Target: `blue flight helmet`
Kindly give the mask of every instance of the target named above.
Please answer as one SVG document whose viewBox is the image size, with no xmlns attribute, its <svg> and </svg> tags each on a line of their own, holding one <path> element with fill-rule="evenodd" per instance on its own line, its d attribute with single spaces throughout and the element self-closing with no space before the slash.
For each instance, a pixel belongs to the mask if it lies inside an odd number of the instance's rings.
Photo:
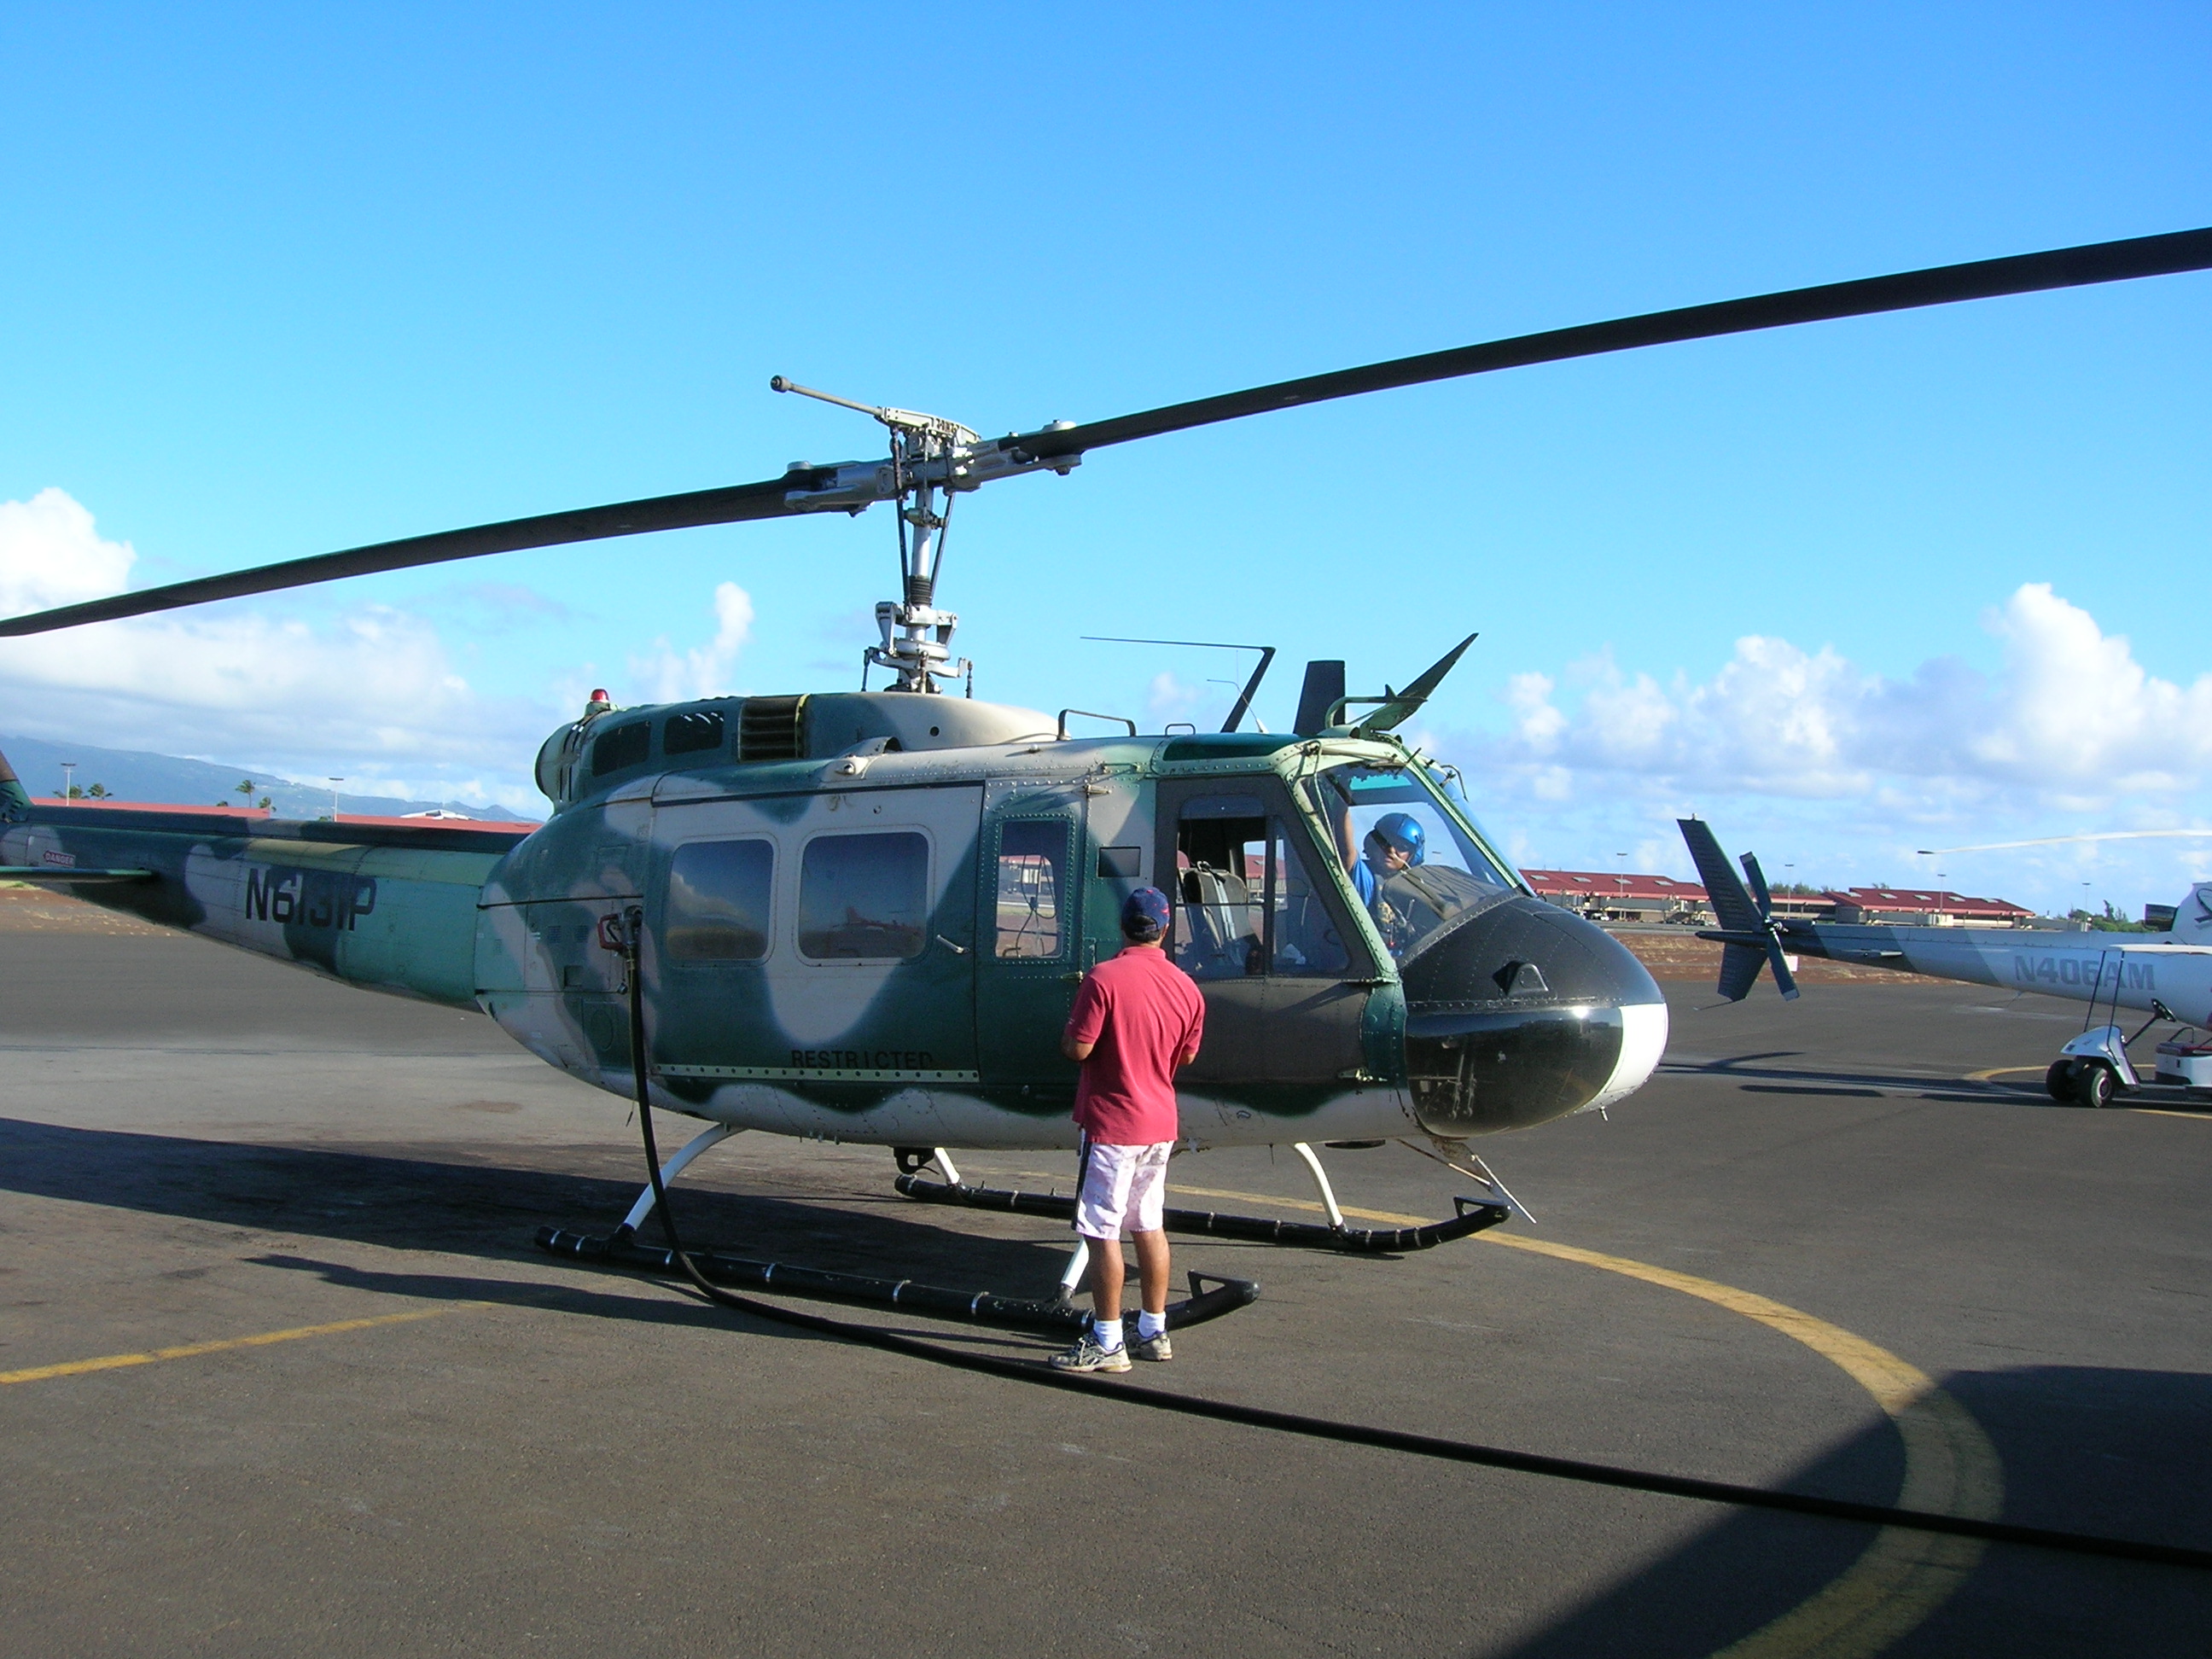
<svg viewBox="0 0 2212 1659">
<path fill-rule="evenodd" d="M 1121 912 L 1121 928 L 1125 938 L 1134 943 L 1149 944 L 1160 939 L 1168 928 L 1170 915 L 1170 902 L 1163 892 L 1155 887 L 1145 886 L 1133 890 L 1125 900 Z"/>
<path fill-rule="evenodd" d="M 1391 812 L 1379 818 L 1369 832 L 1370 838 L 1380 841 L 1387 846 L 1405 853 L 1410 864 L 1418 866 L 1424 861 L 1425 834 L 1421 823 L 1412 815 L 1403 812 Z"/>
</svg>

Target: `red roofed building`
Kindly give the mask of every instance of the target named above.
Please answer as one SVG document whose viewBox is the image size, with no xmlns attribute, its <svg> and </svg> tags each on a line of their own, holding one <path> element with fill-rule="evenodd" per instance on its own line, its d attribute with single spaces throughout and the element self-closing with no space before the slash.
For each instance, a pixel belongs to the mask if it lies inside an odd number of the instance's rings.
<svg viewBox="0 0 2212 1659">
<path fill-rule="evenodd" d="M 1522 872 L 1539 896 L 1553 903 L 1592 918 L 1619 921 L 1710 921 L 1711 911 L 1705 890 L 1699 884 L 1654 874 L 1524 868 Z"/>
<path fill-rule="evenodd" d="M 2031 920 L 2034 912 L 2002 900 L 1966 896 L 1944 890 L 1857 887 L 1822 895 L 1824 900 L 1834 905 L 1834 919 L 1839 923 L 1910 926 L 2008 927 Z"/>
</svg>

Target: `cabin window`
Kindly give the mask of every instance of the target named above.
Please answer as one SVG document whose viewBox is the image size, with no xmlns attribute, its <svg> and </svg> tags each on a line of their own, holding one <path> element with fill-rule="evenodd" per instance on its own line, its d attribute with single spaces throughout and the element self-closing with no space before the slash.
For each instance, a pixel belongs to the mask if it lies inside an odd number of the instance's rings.
<svg viewBox="0 0 2212 1659">
<path fill-rule="evenodd" d="M 1262 975 L 1336 977 L 1348 969 L 1349 956 L 1341 936 L 1313 886 L 1306 859 L 1283 823 L 1254 797 L 1199 797 L 1184 804 L 1177 827 L 1177 921 L 1172 948 L 1177 963 L 1199 981 Z"/>
<path fill-rule="evenodd" d="M 911 958 L 921 955 L 926 944 L 929 903 L 927 841 L 920 833 L 909 832 L 820 836 L 807 843 L 802 858 L 797 935 L 801 953 L 816 959 Z"/>
<path fill-rule="evenodd" d="M 592 744 L 592 774 L 596 779 L 644 763 L 650 757 L 651 722 L 637 721 L 617 726 L 598 736 Z"/>
<path fill-rule="evenodd" d="M 1267 815 L 1259 799 L 1237 796 L 1212 796 L 1193 799 L 1183 805 L 1177 831 L 1177 878 L 1180 889 L 1173 951 L 1177 963 L 1199 981 L 1257 975 L 1266 971 L 1265 906 Z"/>
<path fill-rule="evenodd" d="M 665 945 L 670 958 L 681 961 L 758 961 L 768 954 L 774 856 L 772 845 L 763 839 L 689 842 L 677 849 L 672 863 L 664 926 Z"/>
<path fill-rule="evenodd" d="M 671 756 L 720 750 L 726 739 L 723 714 L 713 711 L 695 711 L 672 715 L 665 724 L 662 742 L 663 755 Z"/>
<path fill-rule="evenodd" d="M 1052 958 L 1062 954 L 1071 823 L 1065 818 L 1010 820 L 1001 824 L 996 881 L 994 954 L 1000 959 Z"/>
<path fill-rule="evenodd" d="M 1350 958 L 1344 939 L 1316 890 L 1304 855 L 1280 818 L 1272 823 L 1269 845 L 1267 898 L 1268 921 L 1267 940 L 1273 972 L 1278 975 L 1338 977 L 1348 970 Z"/>
</svg>

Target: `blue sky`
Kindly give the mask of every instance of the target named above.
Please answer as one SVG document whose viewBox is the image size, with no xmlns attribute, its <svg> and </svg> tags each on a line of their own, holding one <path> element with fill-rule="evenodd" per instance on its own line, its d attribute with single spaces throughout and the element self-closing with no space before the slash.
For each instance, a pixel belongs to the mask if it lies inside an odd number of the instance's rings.
<svg viewBox="0 0 2212 1659">
<path fill-rule="evenodd" d="M 826 8 L 15 9 L 0 15 L 0 609 L 474 522 L 750 478 L 876 451 L 866 420 L 766 392 L 771 373 L 1006 431 L 1528 330 L 1800 284 L 2212 222 L 2212 15 L 2195 5 L 1214 9 L 1195 17 Z M 1225 704 L 1235 659 L 1079 643 L 1096 632 L 1267 641 L 1284 653 L 1261 716 L 1286 720 L 1304 657 L 1344 655 L 1358 685 L 1405 678 L 1471 629 L 1484 636 L 1423 722 L 1426 737 L 1469 770 L 1486 821 L 1528 863 L 1686 868 L 1668 820 L 1694 809 L 1767 860 L 1827 880 L 1932 881 L 2040 903 L 2165 899 L 2212 866 L 2212 842 L 2136 841 L 1922 860 L 1913 848 L 2212 822 L 2212 703 L 2194 597 L 2212 523 L 2212 276 L 2193 276 L 1648 351 L 1355 400 L 1101 452 L 1071 477 L 1012 480 L 961 505 L 945 578 L 985 696 L 1203 720 Z M 781 522 L 517 555 L 0 649 L 0 728 L 523 803 L 535 743 L 595 683 L 632 702 L 692 687 L 775 692 L 854 684 L 872 603 L 890 592 L 891 523 L 880 509 L 855 520 Z"/>
</svg>

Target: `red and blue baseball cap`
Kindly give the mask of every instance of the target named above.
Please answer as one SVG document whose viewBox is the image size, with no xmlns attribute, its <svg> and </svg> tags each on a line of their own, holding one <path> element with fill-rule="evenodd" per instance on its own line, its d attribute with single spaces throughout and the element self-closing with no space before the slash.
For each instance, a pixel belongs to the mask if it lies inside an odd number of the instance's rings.
<svg viewBox="0 0 2212 1659">
<path fill-rule="evenodd" d="M 1146 886 L 1133 890 L 1124 901 L 1121 915 L 1121 927 L 1124 937 L 1137 943 L 1149 943 L 1162 937 L 1168 929 L 1171 910 L 1166 896 L 1157 888 Z"/>
</svg>

